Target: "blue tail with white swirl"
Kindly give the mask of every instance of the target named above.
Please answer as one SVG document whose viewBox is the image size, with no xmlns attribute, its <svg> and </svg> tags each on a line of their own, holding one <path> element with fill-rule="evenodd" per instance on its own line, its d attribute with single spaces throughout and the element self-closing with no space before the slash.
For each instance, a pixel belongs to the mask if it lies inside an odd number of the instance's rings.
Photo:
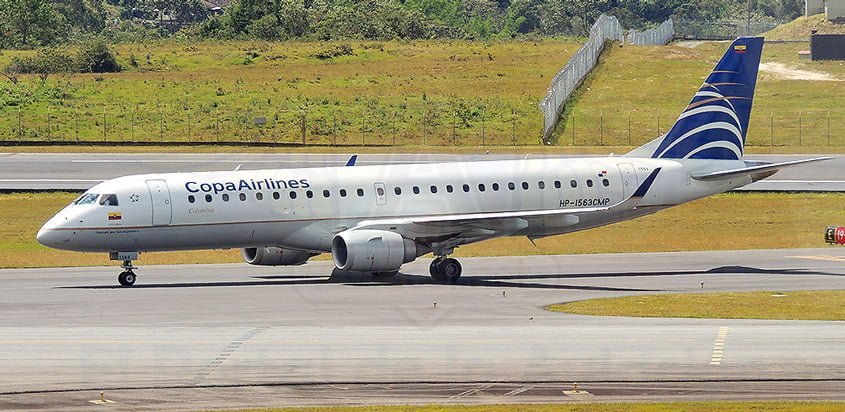
<svg viewBox="0 0 845 412">
<path fill-rule="evenodd" d="M 763 44 L 763 37 L 742 37 L 734 41 L 667 134 L 659 142 L 650 156 L 654 158 L 681 159 L 709 159 L 738 160 L 742 158 Z"/>
</svg>

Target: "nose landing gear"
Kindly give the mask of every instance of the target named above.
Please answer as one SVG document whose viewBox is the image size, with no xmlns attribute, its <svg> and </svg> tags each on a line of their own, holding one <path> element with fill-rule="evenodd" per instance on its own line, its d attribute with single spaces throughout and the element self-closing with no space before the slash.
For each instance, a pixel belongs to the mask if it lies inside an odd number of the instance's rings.
<svg viewBox="0 0 845 412">
<path fill-rule="evenodd" d="M 121 268 L 125 270 L 119 274 L 118 281 L 121 286 L 128 287 L 133 286 L 137 278 L 137 277 L 133 270 L 138 268 L 132 265 L 132 261 L 138 259 L 139 252 L 114 252 L 110 253 L 110 260 L 122 260 Z"/>
<path fill-rule="evenodd" d="M 459 279 L 462 273 L 462 267 L 459 261 L 453 258 L 448 258 L 444 256 L 440 256 L 433 260 L 430 266 L 430 276 L 436 281 L 446 283 L 453 283 Z"/>
</svg>

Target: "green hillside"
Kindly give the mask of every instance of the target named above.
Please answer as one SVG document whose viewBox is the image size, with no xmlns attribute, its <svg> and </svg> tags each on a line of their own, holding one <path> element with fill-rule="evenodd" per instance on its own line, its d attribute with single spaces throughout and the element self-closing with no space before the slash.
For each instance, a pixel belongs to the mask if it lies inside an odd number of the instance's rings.
<svg viewBox="0 0 845 412">
<path fill-rule="evenodd" d="M 558 144 L 570 144 L 583 145 L 599 144 L 610 145 L 627 144 L 629 137 L 632 145 L 641 144 L 667 131 L 727 47 L 727 42 L 682 42 L 664 46 L 615 47 L 604 54 L 599 65 L 579 91 L 557 131 Z M 845 66 L 840 62 L 814 62 L 798 60 L 798 51 L 809 47 L 807 43 L 769 44 L 765 46 L 757 87 L 748 139 L 748 145 L 767 146 L 829 145 L 845 146 L 845 137 L 838 126 L 845 121 L 845 110 L 841 103 L 845 97 Z M 802 75 L 810 79 L 819 75 L 833 79 L 824 81 L 800 79 Z"/>
<path fill-rule="evenodd" d="M 802 16 L 788 23 L 780 25 L 766 33 L 763 34 L 767 40 L 777 40 L 781 41 L 788 40 L 797 40 L 808 41 L 813 30 L 816 30 L 818 34 L 845 34 L 845 24 L 839 23 L 834 23 L 828 20 L 824 14 L 820 14 L 807 17 Z"/>
</svg>

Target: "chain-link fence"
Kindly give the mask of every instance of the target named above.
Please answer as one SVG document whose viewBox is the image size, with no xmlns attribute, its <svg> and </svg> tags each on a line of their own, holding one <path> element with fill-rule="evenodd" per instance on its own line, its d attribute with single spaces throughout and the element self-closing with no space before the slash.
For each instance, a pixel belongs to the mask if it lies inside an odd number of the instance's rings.
<svg viewBox="0 0 845 412">
<path fill-rule="evenodd" d="M 36 103 L 21 107 L 0 107 L 0 141 L 11 143 L 74 142 L 83 143 L 209 143 L 321 145 L 522 145 L 538 143 L 537 132 L 540 120 L 528 106 L 516 108 L 502 101 L 460 100 L 409 102 L 390 104 L 360 98 L 359 102 L 285 106 L 261 105 L 234 107 L 219 104 L 191 105 L 184 101 L 164 104 L 70 104 L 66 102 Z"/>
<path fill-rule="evenodd" d="M 556 124 L 565 103 L 595 65 L 597 60 L 607 41 L 614 40 L 623 41 L 623 31 L 618 19 L 612 16 L 601 15 L 590 30 L 589 37 L 586 43 L 571 57 L 562 70 L 557 73 L 553 79 L 545 97 L 540 104 L 540 108 L 543 113 L 543 140 L 547 141 Z"/>
<path fill-rule="evenodd" d="M 675 18 L 674 22 L 675 38 L 691 40 L 732 40 L 741 36 L 751 36 L 760 34 L 768 31 L 777 26 L 777 23 L 770 21 L 753 21 L 733 20 L 711 21 L 689 20 Z"/>
<path fill-rule="evenodd" d="M 640 32 L 632 29 L 628 33 L 626 37 L 628 43 L 635 45 L 664 45 L 668 43 L 673 39 L 675 32 L 673 20 L 670 18 L 662 23 L 661 25 L 655 28 Z"/>
<path fill-rule="evenodd" d="M 558 143 L 562 145 L 587 146 L 640 146 L 667 132 L 677 119 L 678 113 L 663 113 L 656 111 L 601 111 L 586 113 L 582 112 L 570 113 L 566 119 L 562 119 L 559 129 Z M 845 146 L 845 135 L 838 133 L 837 125 L 845 123 L 845 111 L 756 112 L 752 113 L 746 142 L 746 146 Z"/>
</svg>

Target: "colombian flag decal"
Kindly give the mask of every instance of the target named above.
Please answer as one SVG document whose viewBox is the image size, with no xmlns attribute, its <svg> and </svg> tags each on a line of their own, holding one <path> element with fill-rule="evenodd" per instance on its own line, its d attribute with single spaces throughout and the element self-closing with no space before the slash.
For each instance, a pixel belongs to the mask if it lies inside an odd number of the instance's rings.
<svg viewBox="0 0 845 412">
<path fill-rule="evenodd" d="M 737 53 L 746 53 L 747 46 L 745 45 L 735 45 L 734 47 L 734 51 Z"/>
<path fill-rule="evenodd" d="M 111 221 L 122 220 L 122 217 L 121 212 L 109 212 L 108 215 L 108 220 Z"/>
</svg>

